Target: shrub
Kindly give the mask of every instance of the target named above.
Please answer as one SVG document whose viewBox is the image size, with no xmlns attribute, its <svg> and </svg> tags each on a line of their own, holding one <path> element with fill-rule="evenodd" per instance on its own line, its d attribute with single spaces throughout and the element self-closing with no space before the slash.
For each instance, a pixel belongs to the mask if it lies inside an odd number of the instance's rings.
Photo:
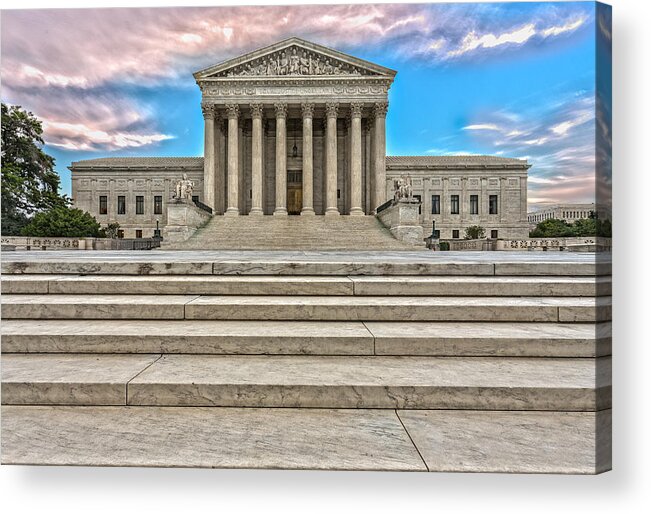
<svg viewBox="0 0 651 514">
<path fill-rule="evenodd" d="M 465 230 L 465 234 L 464 238 L 468 240 L 481 239 L 485 238 L 485 230 L 482 226 L 474 225 L 466 228 Z"/>
<path fill-rule="evenodd" d="M 22 235 L 36 237 L 98 237 L 102 234 L 100 225 L 94 217 L 87 212 L 79 209 L 64 207 L 56 207 L 47 211 L 34 215 L 30 222 L 21 231 Z"/>
</svg>

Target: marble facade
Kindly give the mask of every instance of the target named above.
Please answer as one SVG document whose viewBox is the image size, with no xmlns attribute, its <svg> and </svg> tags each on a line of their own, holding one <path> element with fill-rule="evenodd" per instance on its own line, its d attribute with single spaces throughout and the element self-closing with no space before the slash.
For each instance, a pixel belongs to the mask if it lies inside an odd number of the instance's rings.
<svg viewBox="0 0 651 514">
<path fill-rule="evenodd" d="M 163 228 L 166 223 L 166 206 L 173 195 L 174 184 L 185 172 L 195 184 L 195 198 L 212 209 L 215 215 L 233 216 L 340 215 L 360 216 L 374 214 L 377 207 L 393 196 L 393 179 L 406 172 L 414 178 L 414 193 L 422 202 L 420 221 L 427 235 L 431 232 L 431 221 L 435 219 L 443 237 L 463 236 L 466 225 L 481 224 L 491 234 L 501 237 L 526 237 L 528 233 L 526 195 L 528 163 L 521 160 L 479 156 L 460 158 L 428 156 L 386 157 L 386 121 L 389 89 L 397 72 L 392 70 L 295 37 L 196 72 L 194 77 L 201 91 L 204 123 L 204 158 L 109 158 L 72 162 L 72 195 L 76 206 L 92 213 L 103 225 L 117 220 L 128 237 L 151 237 L 157 220 Z M 498 194 L 498 214 L 488 214 L 489 195 Z M 461 207 L 457 215 L 449 203 L 458 188 Z M 475 191 L 481 198 L 476 216 L 469 203 Z M 432 194 L 439 192 L 440 215 L 432 207 Z M 109 206 L 101 210 L 100 201 Z M 118 212 L 120 202 L 127 204 Z"/>
</svg>

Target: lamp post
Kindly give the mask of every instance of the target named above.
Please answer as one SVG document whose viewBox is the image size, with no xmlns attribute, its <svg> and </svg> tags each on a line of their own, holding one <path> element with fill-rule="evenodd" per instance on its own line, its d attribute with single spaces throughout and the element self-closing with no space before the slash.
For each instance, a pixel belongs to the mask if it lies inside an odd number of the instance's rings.
<svg viewBox="0 0 651 514">
<path fill-rule="evenodd" d="M 156 219 L 156 228 L 154 231 L 154 239 L 162 239 L 161 234 L 161 232 L 159 228 L 159 221 L 160 220 Z"/>
</svg>

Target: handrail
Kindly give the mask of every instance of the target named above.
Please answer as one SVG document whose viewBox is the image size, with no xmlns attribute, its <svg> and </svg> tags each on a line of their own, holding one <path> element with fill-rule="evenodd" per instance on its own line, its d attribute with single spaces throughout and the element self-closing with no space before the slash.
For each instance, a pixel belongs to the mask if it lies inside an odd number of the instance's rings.
<svg viewBox="0 0 651 514">
<path fill-rule="evenodd" d="M 198 200 L 195 200 L 194 203 L 197 207 L 209 213 L 210 214 L 214 213 L 213 212 L 212 208 L 202 202 Z"/>
<path fill-rule="evenodd" d="M 376 214 L 381 212 L 389 207 L 393 204 L 393 199 L 391 199 L 379 206 L 378 206 L 376 210 Z"/>
</svg>

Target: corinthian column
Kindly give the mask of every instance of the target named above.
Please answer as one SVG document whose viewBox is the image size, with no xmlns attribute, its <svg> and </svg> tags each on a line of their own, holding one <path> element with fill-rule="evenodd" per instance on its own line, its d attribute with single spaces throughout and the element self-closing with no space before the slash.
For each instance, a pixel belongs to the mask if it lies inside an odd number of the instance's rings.
<svg viewBox="0 0 651 514">
<path fill-rule="evenodd" d="M 337 123 L 338 103 L 326 103 L 327 126 L 326 163 L 326 206 L 325 215 L 340 215 L 337 206 Z"/>
<path fill-rule="evenodd" d="M 216 170 L 215 163 L 215 106 L 212 104 L 203 104 L 202 109 L 204 120 L 204 175 L 203 179 L 204 187 L 203 186 L 204 194 L 203 202 L 215 211 L 215 174 Z"/>
<path fill-rule="evenodd" d="M 351 166 L 350 180 L 351 188 L 350 211 L 350 216 L 360 216 L 365 215 L 362 206 L 362 148 L 361 119 L 363 103 L 351 103 L 351 144 L 350 148 Z"/>
<path fill-rule="evenodd" d="M 235 104 L 228 104 L 226 108 L 228 120 L 228 153 L 227 186 L 228 190 L 227 205 L 225 216 L 239 216 L 238 200 L 239 184 L 239 148 L 238 127 L 239 107 Z"/>
<path fill-rule="evenodd" d="M 386 201 L 386 127 L 385 122 L 388 106 L 388 102 L 379 102 L 374 104 L 374 157 L 372 197 L 373 212 Z"/>
<path fill-rule="evenodd" d="M 272 215 L 287 215 L 287 190 L 286 181 L 287 177 L 286 166 L 286 126 L 287 104 L 281 103 L 274 104 L 276 116 L 276 179 L 275 192 L 276 200 L 275 209 Z"/>
<path fill-rule="evenodd" d="M 305 103 L 302 106 L 303 134 L 303 173 L 302 177 L 303 193 L 303 206 L 301 211 L 301 215 L 315 215 L 313 205 L 313 123 L 314 105 Z"/>
<path fill-rule="evenodd" d="M 260 104 L 250 104 L 252 119 L 252 178 L 251 182 L 252 186 L 252 201 L 250 215 L 263 215 L 262 202 L 262 185 L 263 181 L 262 170 L 262 128 L 263 106 Z"/>
</svg>

